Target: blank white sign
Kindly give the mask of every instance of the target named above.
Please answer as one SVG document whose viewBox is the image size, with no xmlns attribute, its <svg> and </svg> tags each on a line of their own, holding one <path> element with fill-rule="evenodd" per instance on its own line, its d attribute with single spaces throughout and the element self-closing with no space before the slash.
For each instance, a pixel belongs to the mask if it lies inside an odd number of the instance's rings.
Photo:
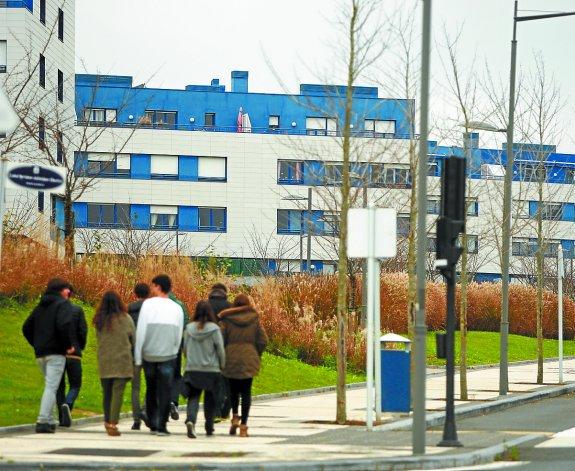
<svg viewBox="0 0 575 471">
<path fill-rule="evenodd" d="M 397 215 L 395 209 L 383 208 L 375 208 L 375 258 L 392 258 L 396 256 L 397 250 Z M 368 208 L 355 208 L 349 210 L 348 217 L 348 232 L 347 255 L 351 258 L 368 258 Z"/>
</svg>

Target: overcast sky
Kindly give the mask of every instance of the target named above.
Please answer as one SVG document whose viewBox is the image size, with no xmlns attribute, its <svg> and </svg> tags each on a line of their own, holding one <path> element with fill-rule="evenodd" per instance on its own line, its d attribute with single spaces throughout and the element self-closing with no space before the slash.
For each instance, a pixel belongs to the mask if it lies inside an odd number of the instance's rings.
<svg viewBox="0 0 575 471">
<path fill-rule="evenodd" d="M 218 78 L 229 87 L 231 70 L 249 70 L 249 91 L 282 92 L 284 87 L 296 94 L 300 82 L 317 82 L 314 72 L 329 70 L 334 52 L 328 41 L 333 38 L 334 0 L 161 0 L 76 0 L 76 38 L 77 72 L 133 75 L 136 83 L 147 82 L 148 86 L 182 88 L 187 84 L 208 84 L 212 78 Z M 433 5 L 434 34 L 438 40 L 444 27 L 452 34 L 462 30 L 460 50 L 477 57 L 478 64 L 488 61 L 494 72 L 508 76 L 513 5 L 513 0 L 434 0 Z M 575 109 L 575 17 L 568 17 L 519 24 L 519 66 L 528 71 L 534 67 L 534 54 L 540 53 L 544 60 L 547 71 L 554 74 L 567 104 L 563 117 L 565 134 L 560 145 L 561 150 L 575 152 L 575 124 L 572 116 Z M 525 10 L 575 10 L 575 0 L 520 0 L 520 9 Z M 432 92 L 437 98 L 445 81 L 438 55 L 440 51 L 435 47 L 432 58 L 433 72 Z M 393 11 L 399 5 L 406 5 L 409 0 L 383 0 L 382 7 Z M 334 74 L 332 82 L 343 83 L 342 78 Z M 534 14 L 524 10 L 521 14 Z"/>
</svg>

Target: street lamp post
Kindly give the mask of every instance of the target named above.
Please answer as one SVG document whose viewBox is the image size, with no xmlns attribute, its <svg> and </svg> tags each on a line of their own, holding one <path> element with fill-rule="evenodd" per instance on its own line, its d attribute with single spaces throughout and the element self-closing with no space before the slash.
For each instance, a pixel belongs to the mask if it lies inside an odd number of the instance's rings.
<svg viewBox="0 0 575 471">
<path fill-rule="evenodd" d="M 508 343 L 509 321 L 509 277 L 511 230 L 512 183 L 514 158 L 513 150 L 515 100 L 517 49 L 517 23 L 521 22 L 575 15 L 575 12 L 563 12 L 523 16 L 518 16 L 518 0 L 514 0 L 513 35 L 511 45 L 510 83 L 509 102 L 509 113 L 507 129 L 507 138 L 506 149 L 507 153 L 506 170 L 504 182 L 503 207 L 502 246 L 502 297 L 500 331 L 500 378 L 499 391 L 500 395 L 506 395 L 508 391 Z"/>
</svg>

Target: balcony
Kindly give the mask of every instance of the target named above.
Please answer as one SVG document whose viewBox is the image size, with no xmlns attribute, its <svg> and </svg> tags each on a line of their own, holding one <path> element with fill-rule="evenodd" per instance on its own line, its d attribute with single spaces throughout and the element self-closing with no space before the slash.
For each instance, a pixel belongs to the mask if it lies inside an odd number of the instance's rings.
<svg viewBox="0 0 575 471">
<path fill-rule="evenodd" d="M 129 123 L 115 122 L 99 122 L 80 120 L 76 120 L 76 126 L 106 127 L 149 130 L 167 130 L 201 132 L 224 133 L 238 133 L 236 125 L 232 126 L 207 126 L 191 124 L 177 124 L 173 125 L 161 124 L 141 124 L 134 121 Z M 312 136 L 342 137 L 342 131 L 340 130 L 321 133 L 316 131 L 310 134 L 310 130 L 306 129 L 282 128 L 258 127 L 251 127 L 251 134 L 268 134 L 298 136 Z M 410 136 L 409 134 L 376 133 L 372 131 L 359 131 L 351 130 L 351 136 L 355 138 L 397 139 L 408 139 L 411 137 L 418 139 L 419 135 Z"/>
<path fill-rule="evenodd" d="M 33 12 L 33 0 L 0 0 L 0 8 L 26 8 L 28 11 Z"/>
</svg>

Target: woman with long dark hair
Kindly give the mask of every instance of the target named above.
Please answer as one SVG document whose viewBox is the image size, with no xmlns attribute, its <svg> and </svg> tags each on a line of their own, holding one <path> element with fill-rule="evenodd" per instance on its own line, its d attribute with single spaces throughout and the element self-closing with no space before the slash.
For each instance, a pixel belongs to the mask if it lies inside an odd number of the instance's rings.
<svg viewBox="0 0 575 471">
<path fill-rule="evenodd" d="M 251 392 L 253 378 L 259 373 L 262 355 L 267 345 L 268 339 L 265 331 L 261 325 L 259 315 L 249 296 L 238 293 L 231 308 L 223 310 L 219 315 L 221 328 L 224 340 L 227 361 L 222 373 L 228 379 L 230 387 L 230 397 L 233 414 L 229 435 L 235 435 L 239 427 L 240 437 L 248 437 L 248 429 L 247 424 L 251 403 Z M 241 418 L 238 412 L 241 397 Z"/>
<path fill-rule="evenodd" d="M 222 389 L 221 380 L 221 370 L 225 364 L 225 353 L 222 335 L 217 323 L 217 319 L 208 301 L 200 301 L 197 305 L 191 322 L 187 325 L 184 334 L 184 349 L 186 356 L 186 362 L 184 378 L 184 395 L 188 398 L 186 426 L 188 438 L 197 438 L 195 429 L 198 413 L 200 396 L 204 391 L 204 404 L 205 430 L 208 437 L 214 434 L 214 419 L 219 407 L 219 393 Z"/>
<path fill-rule="evenodd" d="M 128 382 L 133 376 L 133 347 L 135 343 L 135 328 L 133 320 L 127 313 L 127 309 L 117 293 L 113 291 L 109 291 L 104 294 L 96 312 L 93 322 L 97 335 L 98 348 L 97 353 L 99 374 L 103 392 L 104 425 L 109 436 L 121 436 L 117 427 L 122 403 L 124 390 Z"/>
</svg>

